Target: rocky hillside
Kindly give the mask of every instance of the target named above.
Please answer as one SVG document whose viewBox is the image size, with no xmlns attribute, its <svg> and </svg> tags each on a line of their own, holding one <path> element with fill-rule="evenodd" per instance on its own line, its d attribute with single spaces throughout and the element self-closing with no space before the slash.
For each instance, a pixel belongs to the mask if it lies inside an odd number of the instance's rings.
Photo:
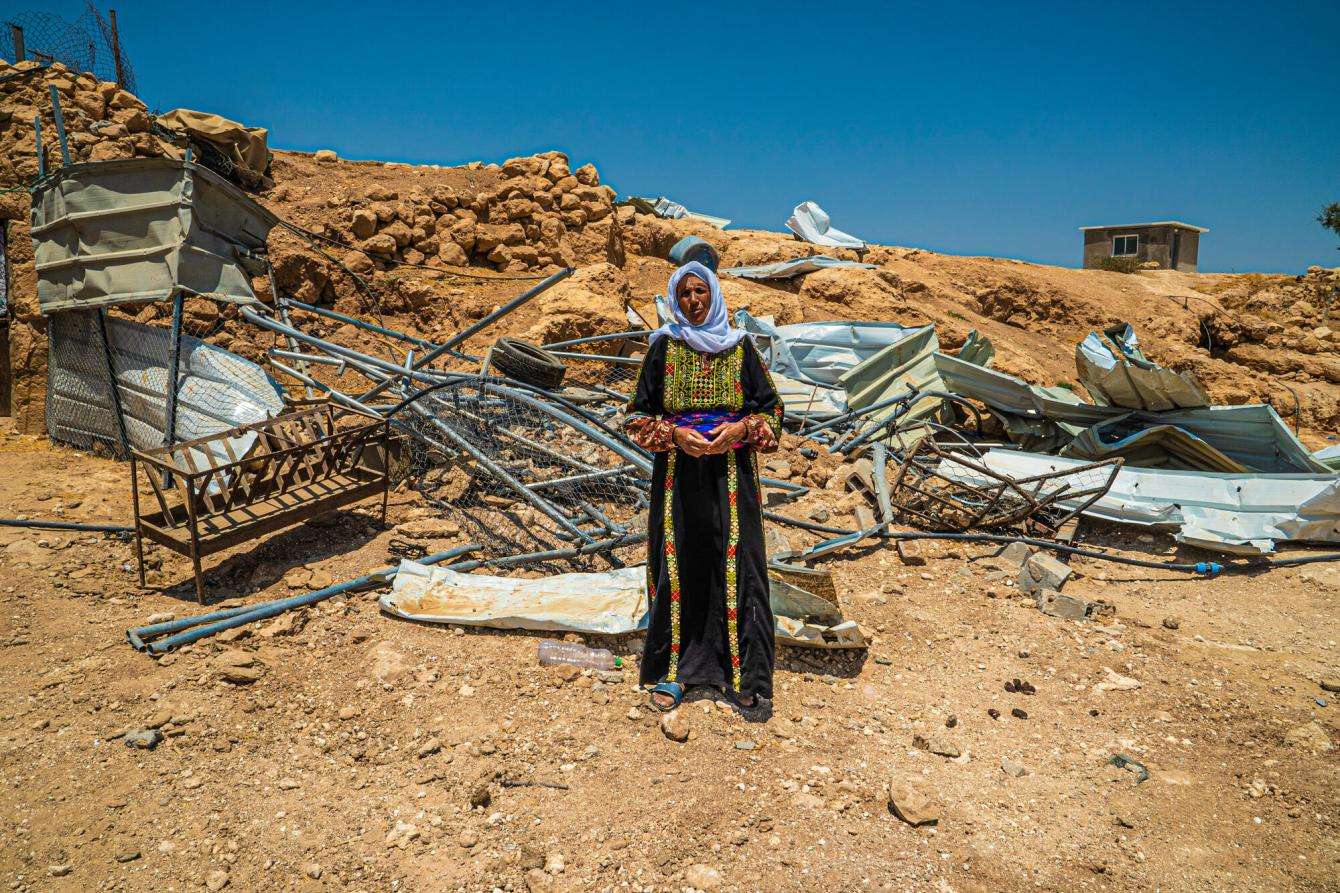
<svg viewBox="0 0 1340 893">
<path fill-rule="evenodd" d="M 683 234 L 698 234 L 720 249 L 725 265 L 765 263 L 819 251 L 776 231 L 721 231 L 695 221 L 667 221 L 615 204 L 615 192 L 589 162 L 576 167 L 562 151 L 456 167 L 345 160 L 324 150 L 315 154 L 275 152 L 272 187 L 256 197 L 310 236 L 277 227 L 269 245 L 280 288 L 300 299 L 354 313 L 373 313 L 399 327 L 436 337 L 461 328 L 525 287 L 523 279 L 574 265 L 580 272 L 504 323 L 507 331 L 541 341 L 623 329 L 625 303 L 645 309 L 668 275 L 667 252 Z M 1080 270 L 985 257 L 959 257 L 890 246 L 872 246 L 863 258 L 878 265 L 876 270 L 827 270 L 775 285 L 728 278 L 725 289 L 732 308 L 774 315 L 779 323 L 826 319 L 866 319 L 937 324 L 943 345 L 954 349 L 974 328 L 991 337 L 999 351 L 997 366 L 1036 383 L 1054 384 L 1074 379 L 1073 346 L 1091 330 L 1123 319 L 1134 324 L 1151 359 L 1198 376 L 1219 403 L 1271 402 L 1317 446 L 1340 427 L 1340 338 L 1329 325 L 1340 272 L 1316 269 L 1301 277 Z M 31 119 L 42 114 L 48 159 L 59 158 L 46 94 L 49 84 L 60 90 L 73 152 L 81 161 L 176 151 L 150 132 L 152 118 L 143 102 L 113 86 L 55 67 L 0 70 L 0 189 L 28 183 L 37 171 Z M 42 323 L 36 314 L 26 226 L 27 194 L 19 190 L 0 195 L 0 219 L 9 219 L 14 276 L 10 338 L 13 409 L 21 430 L 40 431 L 45 355 Z M 225 317 L 210 337 L 247 355 L 259 355 L 255 333 Z M 481 346 L 503 332 L 489 331 L 478 339 Z M 268 294 L 268 282 L 256 281 L 257 293 Z"/>
</svg>

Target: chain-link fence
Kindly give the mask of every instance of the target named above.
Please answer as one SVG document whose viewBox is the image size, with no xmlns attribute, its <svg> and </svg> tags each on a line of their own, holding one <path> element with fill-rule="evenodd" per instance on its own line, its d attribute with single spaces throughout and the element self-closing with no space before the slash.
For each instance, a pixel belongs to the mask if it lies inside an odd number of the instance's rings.
<svg viewBox="0 0 1340 893">
<path fill-rule="evenodd" d="M 85 12 L 72 22 L 48 12 L 28 10 L 11 13 L 0 22 L 0 57 L 14 61 L 33 60 L 43 64 L 60 63 L 73 70 L 90 73 L 102 81 L 116 82 L 124 89 L 133 93 L 137 90 L 134 72 L 119 39 L 114 12 L 105 17 L 90 3 L 86 3 Z"/>
<path fill-rule="evenodd" d="M 236 306 L 200 297 L 51 314 L 49 318 L 49 347 L 46 423 L 53 439 L 126 459 L 132 449 L 149 450 L 170 442 L 185 441 L 270 417 L 283 410 L 283 393 L 257 364 L 220 347 L 236 340 Z"/>
</svg>

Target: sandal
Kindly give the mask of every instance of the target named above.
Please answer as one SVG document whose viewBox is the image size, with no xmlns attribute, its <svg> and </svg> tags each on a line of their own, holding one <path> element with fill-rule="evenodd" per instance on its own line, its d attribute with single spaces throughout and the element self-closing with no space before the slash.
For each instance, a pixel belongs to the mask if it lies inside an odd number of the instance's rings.
<svg viewBox="0 0 1340 893">
<path fill-rule="evenodd" d="M 669 712 L 679 707 L 685 693 L 685 687 L 681 683 L 667 681 L 658 683 L 652 688 L 649 697 L 649 702 L 654 709 L 663 712 Z M 673 700 L 667 707 L 659 702 L 652 696 L 659 694 L 669 696 Z"/>
</svg>

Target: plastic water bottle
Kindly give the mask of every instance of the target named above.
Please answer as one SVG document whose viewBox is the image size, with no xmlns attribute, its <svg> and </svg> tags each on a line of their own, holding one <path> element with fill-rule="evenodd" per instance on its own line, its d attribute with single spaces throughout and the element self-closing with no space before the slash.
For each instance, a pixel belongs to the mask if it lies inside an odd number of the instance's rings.
<svg viewBox="0 0 1340 893">
<path fill-rule="evenodd" d="M 570 664 L 575 666 L 609 670 L 622 667 L 622 660 L 616 657 L 607 649 L 592 649 L 578 643 L 571 643 L 548 639 L 543 639 L 538 646 L 538 660 L 541 665 Z"/>
</svg>

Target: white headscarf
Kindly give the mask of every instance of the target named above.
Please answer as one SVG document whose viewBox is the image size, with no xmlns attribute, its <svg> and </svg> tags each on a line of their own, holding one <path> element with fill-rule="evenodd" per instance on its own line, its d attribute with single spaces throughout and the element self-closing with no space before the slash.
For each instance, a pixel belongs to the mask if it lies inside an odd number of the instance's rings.
<svg viewBox="0 0 1340 893">
<path fill-rule="evenodd" d="M 680 267 L 671 275 L 667 288 L 667 298 L 673 321 L 653 331 L 649 337 L 650 344 L 660 337 L 669 337 L 681 341 L 696 351 L 708 354 L 716 354 L 735 347 L 745 336 L 744 331 L 729 326 L 728 315 L 718 278 L 714 272 L 699 262 L 693 261 Z M 691 274 L 708 284 L 711 294 L 711 305 L 708 313 L 702 324 L 695 326 L 688 321 L 680 307 L 677 297 L 677 288 L 681 280 Z"/>
</svg>

